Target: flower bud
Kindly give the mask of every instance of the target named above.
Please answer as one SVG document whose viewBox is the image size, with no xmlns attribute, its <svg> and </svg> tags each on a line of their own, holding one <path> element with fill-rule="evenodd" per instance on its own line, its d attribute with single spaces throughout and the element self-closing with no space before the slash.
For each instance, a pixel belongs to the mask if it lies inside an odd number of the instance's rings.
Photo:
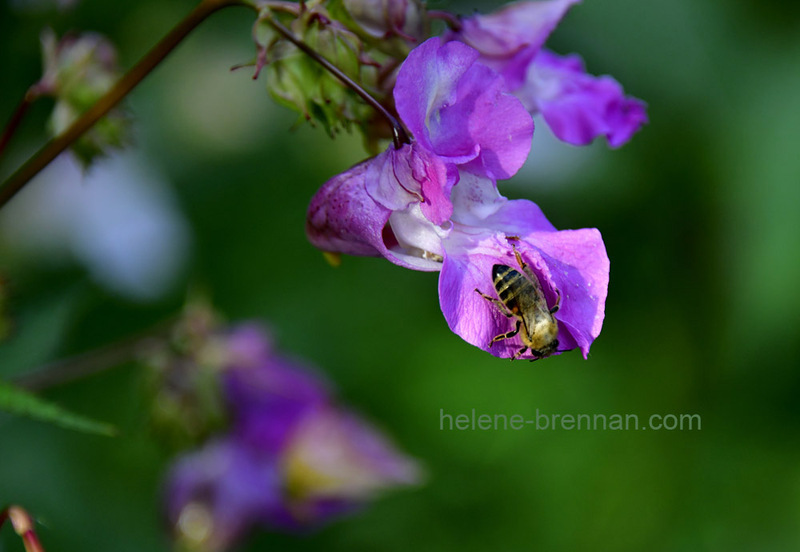
<svg viewBox="0 0 800 552">
<path fill-rule="evenodd" d="M 42 79 L 30 91 L 37 96 L 45 95 L 53 97 L 57 101 L 49 123 L 50 130 L 54 136 L 61 134 L 85 111 L 107 93 L 118 79 L 119 73 L 115 49 L 111 43 L 99 34 L 91 33 L 64 36 L 59 41 L 51 30 L 47 29 L 42 36 L 44 73 Z M 94 158 L 101 155 L 110 147 L 120 147 L 124 142 L 129 120 L 119 109 L 114 109 L 73 144 L 73 150 L 84 165 L 88 166 Z"/>
<path fill-rule="evenodd" d="M 320 122 L 330 135 L 334 135 L 343 128 L 348 129 L 352 123 L 366 124 L 372 111 L 358 95 L 325 69 L 320 64 L 289 41 L 270 31 L 267 19 L 274 17 L 269 11 L 257 23 L 253 34 L 259 49 L 257 68 L 266 67 L 268 90 L 276 101 L 300 113 L 303 120 Z M 371 73 L 362 62 L 363 46 L 359 37 L 332 19 L 321 6 L 315 6 L 305 12 L 291 23 L 291 32 L 318 54 L 362 86 Z"/>
</svg>

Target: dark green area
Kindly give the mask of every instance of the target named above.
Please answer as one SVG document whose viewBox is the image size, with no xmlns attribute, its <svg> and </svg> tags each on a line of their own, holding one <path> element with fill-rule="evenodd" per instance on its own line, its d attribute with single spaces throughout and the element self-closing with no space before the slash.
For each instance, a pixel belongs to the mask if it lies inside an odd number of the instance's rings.
<svg viewBox="0 0 800 552">
<path fill-rule="evenodd" d="M 268 323 L 285 353 L 309 360 L 335 380 L 343 399 L 385 428 L 405 450 L 427 464 L 427 485 L 388 495 L 357 516 L 301 538 L 262 533 L 253 536 L 244 550 L 607 551 L 782 551 L 800 549 L 800 317 L 800 238 L 795 221 L 800 199 L 800 44 L 797 8 L 782 14 L 781 2 L 745 2 L 608 0 L 575 6 L 549 44 L 558 53 L 581 52 L 593 74 L 613 74 L 630 93 L 648 101 L 651 123 L 625 147 L 614 152 L 597 143 L 586 152 L 580 169 L 560 178 L 524 172 L 500 187 L 508 196 L 533 198 L 559 228 L 599 227 L 612 262 L 605 326 L 587 361 L 576 352 L 534 363 L 500 361 L 466 344 L 449 331 L 438 307 L 437 275 L 404 270 L 379 259 L 344 258 L 341 268 L 331 268 L 304 237 L 305 208 L 317 187 L 364 156 L 358 138 L 343 136 L 332 143 L 321 128 L 290 130 L 296 116 L 273 105 L 262 82 L 251 82 L 248 68 L 231 73 L 229 67 L 252 59 L 249 12 L 233 10 L 214 16 L 132 94 L 128 106 L 135 115 L 135 144 L 170 182 L 194 233 L 191 265 L 178 290 L 155 304 L 135 304 L 105 292 L 77 265 L 41 265 L 12 248 L 0 234 L 0 272 L 11 284 L 6 302 L 15 333 L 0 346 L 0 379 L 127 337 L 176 313 L 188 284 L 205 290 L 230 321 L 257 318 Z M 48 551 L 168 549 L 159 516 L 160 483 L 168 458 L 147 433 L 140 376 L 131 365 L 45 391 L 43 396 L 72 411 L 113 424 L 122 434 L 112 440 L 0 414 L 0 504 L 20 503 L 42 522 L 38 532 Z M 24 13 L 0 3 L 0 119 L 4 120 L 39 71 L 38 33 L 42 26 L 99 30 L 115 39 L 127 68 L 192 6 L 192 2 L 151 0 L 124 3 L 86 0 L 70 13 Z M 440 431 L 440 413 L 467 414 L 549 414 L 700 414 L 701 431 L 510 431 Z M 36 105 L 0 167 L 2 175 L 38 145 L 50 105 Z M 22 550 L 10 529 L 2 530 L 0 548 Z M 557 162 L 537 154 L 536 141 L 529 166 Z M 576 154 L 565 145 L 557 155 Z"/>
</svg>

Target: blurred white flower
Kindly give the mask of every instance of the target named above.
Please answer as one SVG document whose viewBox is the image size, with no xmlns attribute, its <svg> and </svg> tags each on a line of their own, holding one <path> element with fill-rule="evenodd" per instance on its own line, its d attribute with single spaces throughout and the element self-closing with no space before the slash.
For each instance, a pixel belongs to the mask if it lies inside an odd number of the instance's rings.
<svg viewBox="0 0 800 552">
<path fill-rule="evenodd" d="M 87 173 L 83 172 L 78 162 L 70 155 L 61 155 L 0 212 L 0 238 L 11 248 L 36 257 L 38 261 L 53 264 L 74 260 L 85 266 L 95 281 L 111 290 L 131 299 L 150 300 L 158 298 L 174 284 L 187 260 L 190 241 L 189 228 L 165 182 L 139 155 L 124 153 L 100 161 Z"/>
</svg>

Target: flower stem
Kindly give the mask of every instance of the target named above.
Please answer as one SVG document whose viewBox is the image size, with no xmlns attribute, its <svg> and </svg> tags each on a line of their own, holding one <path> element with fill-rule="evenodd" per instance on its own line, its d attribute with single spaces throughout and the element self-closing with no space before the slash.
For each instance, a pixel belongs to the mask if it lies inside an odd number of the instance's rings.
<svg viewBox="0 0 800 552">
<path fill-rule="evenodd" d="M 112 344 L 71 357 L 50 363 L 13 379 L 12 384 L 30 391 L 39 391 L 88 377 L 138 359 L 143 355 L 166 342 L 169 338 L 177 319 L 170 318 L 145 331 Z"/>
<path fill-rule="evenodd" d="M 22 539 L 26 552 L 44 552 L 44 548 L 42 547 L 34 530 L 34 525 L 32 520 L 25 510 L 18 506 L 12 506 L 0 511 L 0 529 L 4 523 L 8 519 L 16 532 Z"/>
<path fill-rule="evenodd" d="M 188 34 L 213 13 L 223 8 L 237 5 L 253 7 L 243 0 L 203 0 L 133 67 L 117 82 L 113 88 L 77 119 L 73 123 L 66 131 L 51 140 L 6 180 L 0 188 L 0 209 L 37 174 L 113 108 L 145 78 Z"/>
<path fill-rule="evenodd" d="M 393 142 L 395 148 L 399 149 L 404 144 L 410 144 L 411 140 L 408 133 L 398 119 L 391 114 L 388 110 L 362 87 L 320 54 L 301 40 L 294 36 L 292 32 L 275 19 L 270 17 L 266 20 L 277 32 L 313 59 L 360 96 L 364 101 L 384 117 L 390 124 L 392 128 Z"/>
</svg>

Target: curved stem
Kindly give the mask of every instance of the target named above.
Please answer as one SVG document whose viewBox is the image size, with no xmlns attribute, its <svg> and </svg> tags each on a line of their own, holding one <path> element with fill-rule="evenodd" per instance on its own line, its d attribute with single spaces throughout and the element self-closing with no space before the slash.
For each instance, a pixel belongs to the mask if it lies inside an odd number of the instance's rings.
<svg viewBox="0 0 800 552">
<path fill-rule="evenodd" d="M 243 0 L 202 0 L 198 6 L 157 44 L 96 103 L 79 117 L 67 130 L 47 143 L 32 157 L 5 181 L 0 190 L 0 208 L 6 204 L 19 190 L 55 158 L 112 109 L 129 93 L 194 29 L 208 17 L 222 8 L 239 5 L 253 7 Z"/>
<path fill-rule="evenodd" d="M 392 129 L 394 148 L 399 149 L 404 144 L 411 143 L 410 136 L 398 119 L 393 116 L 388 110 L 362 87 L 329 61 L 301 40 L 294 36 L 292 32 L 275 19 L 267 18 L 268 23 L 281 35 L 313 59 L 355 92 L 369 105 L 390 122 Z"/>
</svg>

